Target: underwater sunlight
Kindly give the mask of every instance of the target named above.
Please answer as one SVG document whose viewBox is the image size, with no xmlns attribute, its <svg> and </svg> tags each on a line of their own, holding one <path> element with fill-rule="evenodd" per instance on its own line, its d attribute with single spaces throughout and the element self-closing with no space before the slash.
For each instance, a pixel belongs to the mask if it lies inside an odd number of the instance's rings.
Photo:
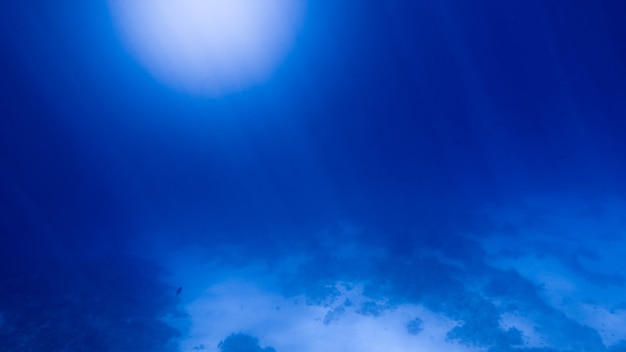
<svg viewBox="0 0 626 352">
<path fill-rule="evenodd" d="M 296 31 L 302 17 L 303 5 L 302 1 L 278 0 L 267 0 L 263 1 L 247 0 L 138 0 L 130 1 L 110 0 L 111 8 L 122 36 L 131 51 L 156 79 L 185 92 L 202 96 L 219 96 L 244 89 L 268 79 L 292 45 Z"/>
</svg>

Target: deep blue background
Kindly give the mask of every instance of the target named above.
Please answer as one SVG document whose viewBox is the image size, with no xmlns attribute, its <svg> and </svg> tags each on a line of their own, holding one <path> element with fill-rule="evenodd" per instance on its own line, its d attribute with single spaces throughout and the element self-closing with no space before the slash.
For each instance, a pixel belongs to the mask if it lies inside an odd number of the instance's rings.
<svg viewBox="0 0 626 352">
<path fill-rule="evenodd" d="M 4 282 L 4 303 L 26 296 L 34 300 L 84 281 L 86 298 L 103 289 L 88 278 L 103 277 L 108 289 L 120 287 L 132 297 L 140 297 L 145 287 L 162 287 L 115 276 L 127 270 L 126 259 L 110 262 L 76 260 L 82 269 L 74 271 L 65 261 L 59 270 L 44 257 L 74 258 L 105 253 L 121 253 L 160 238 L 205 245 L 208 252 L 212 243 L 233 242 L 261 251 L 267 245 L 315 247 L 318 233 L 349 223 L 365 228 L 362 240 L 402 253 L 413 243 L 451 249 L 454 243 L 471 254 L 476 249 L 445 230 L 422 238 L 407 238 L 414 228 L 483 229 L 477 212 L 484 207 L 504 207 L 529 194 L 551 195 L 574 194 L 591 199 L 626 195 L 626 21 L 625 1 L 453 0 L 399 1 L 311 0 L 294 48 L 269 82 L 219 99 L 186 96 L 159 83 L 132 58 L 119 39 L 106 4 L 79 0 L 47 1 L 28 0 L 0 3 L 0 253 Z M 163 302 L 157 301 L 141 309 L 152 312 Z M 155 277 L 156 269 L 137 270 Z M 43 299 L 40 306 L 54 306 Z"/>
<path fill-rule="evenodd" d="M 129 55 L 118 40 L 105 5 L 68 0 L 53 3 L 32 1 L 0 5 L 1 86 L 2 243 L 100 246 L 124 241 L 136 235 L 154 232 L 254 234 L 266 231 L 323 228 L 341 219 L 382 227 L 409 227 L 425 218 L 456 216 L 479 204 L 509 200 L 526 192 L 623 193 L 626 111 L 626 27 L 623 23 L 626 6 L 622 1 L 393 1 L 384 3 L 356 1 L 318 1 L 311 3 L 295 48 L 269 83 L 219 100 L 186 97 L 156 83 Z"/>
</svg>

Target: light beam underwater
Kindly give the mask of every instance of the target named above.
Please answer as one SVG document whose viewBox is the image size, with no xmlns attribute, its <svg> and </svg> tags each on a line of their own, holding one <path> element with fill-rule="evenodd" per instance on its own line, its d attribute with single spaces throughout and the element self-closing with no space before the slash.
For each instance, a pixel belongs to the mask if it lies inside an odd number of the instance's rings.
<svg viewBox="0 0 626 352">
<path fill-rule="evenodd" d="M 110 7 L 123 40 L 134 56 L 159 81 L 181 91 L 196 95 L 216 97 L 243 90 L 267 80 L 291 48 L 304 11 L 304 0 L 109 0 Z"/>
</svg>

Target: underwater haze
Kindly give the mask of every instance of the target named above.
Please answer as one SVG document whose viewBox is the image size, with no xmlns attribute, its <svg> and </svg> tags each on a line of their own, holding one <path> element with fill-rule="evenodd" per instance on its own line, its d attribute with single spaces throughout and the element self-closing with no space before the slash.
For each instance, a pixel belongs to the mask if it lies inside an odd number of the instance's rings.
<svg viewBox="0 0 626 352">
<path fill-rule="evenodd" d="M 459 0 L 124 0 L 24 0 L 0 2 L 0 351 L 183 352 L 626 352 L 626 1 Z"/>
</svg>

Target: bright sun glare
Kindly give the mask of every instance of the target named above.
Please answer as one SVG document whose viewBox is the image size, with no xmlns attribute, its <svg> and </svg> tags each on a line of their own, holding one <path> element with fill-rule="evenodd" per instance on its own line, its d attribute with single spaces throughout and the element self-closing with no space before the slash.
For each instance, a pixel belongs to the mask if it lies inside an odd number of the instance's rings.
<svg viewBox="0 0 626 352">
<path fill-rule="evenodd" d="M 293 44 L 295 34 L 303 13 L 304 0 L 108 0 L 124 40 L 134 55 L 152 74 L 156 79 L 175 88 L 192 94 L 220 96 L 258 84 L 269 78 Z"/>
</svg>

